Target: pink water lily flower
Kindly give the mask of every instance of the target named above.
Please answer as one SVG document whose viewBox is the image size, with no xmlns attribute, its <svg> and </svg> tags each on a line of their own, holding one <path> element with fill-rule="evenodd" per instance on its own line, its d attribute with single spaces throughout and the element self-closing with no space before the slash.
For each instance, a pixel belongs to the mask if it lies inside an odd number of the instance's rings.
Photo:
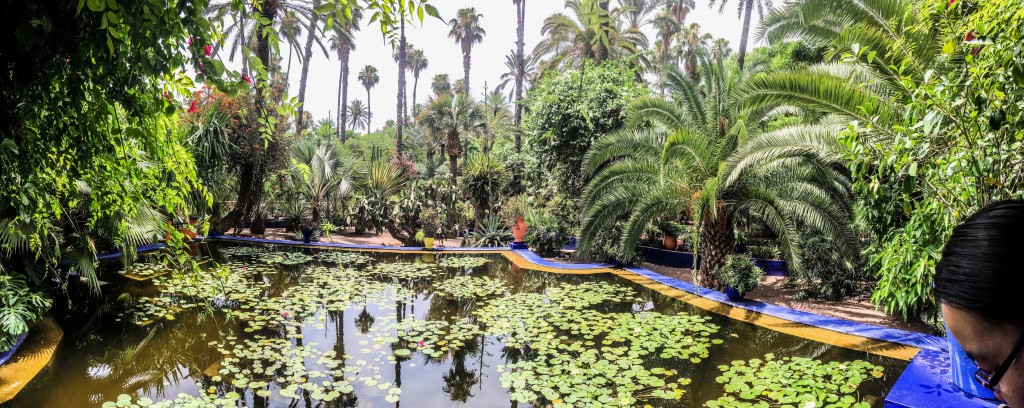
<svg viewBox="0 0 1024 408">
<path fill-rule="evenodd" d="M 425 342 L 423 341 L 419 341 L 418 344 L 419 347 L 423 347 L 425 346 Z"/>
<path fill-rule="evenodd" d="M 282 312 L 281 315 L 286 318 L 290 317 L 289 316 L 289 313 L 287 312 Z"/>
</svg>

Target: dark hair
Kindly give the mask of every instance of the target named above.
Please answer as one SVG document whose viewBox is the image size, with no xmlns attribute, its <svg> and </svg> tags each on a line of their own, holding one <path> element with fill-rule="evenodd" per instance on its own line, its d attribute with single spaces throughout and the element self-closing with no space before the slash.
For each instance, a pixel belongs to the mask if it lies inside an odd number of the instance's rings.
<svg viewBox="0 0 1024 408">
<path fill-rule="evenodd" d="M 942 257 L 936 267 L 934 293 L 937 300 L 984 319 L 1009 323 L 1024 327 L 1024 250 L 1024 201 L 1013 200 L 994 203 L 983 208 L 954 229 L 943 250 Z"/>
</svg>

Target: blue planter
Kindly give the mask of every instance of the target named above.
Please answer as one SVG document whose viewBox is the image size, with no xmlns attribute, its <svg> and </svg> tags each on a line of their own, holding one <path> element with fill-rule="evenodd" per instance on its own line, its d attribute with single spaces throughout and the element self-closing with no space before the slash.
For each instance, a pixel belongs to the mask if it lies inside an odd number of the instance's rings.
<svg viewBox="0 0 1024 408">
<path fill-rule="evenodd" d="M 726 292 L 726 294 L 729 299 L 733 301 L 739 301 L 743 299 L 744 299 L 745 294 L 744 292 L 740 292 L 735 289 L 731 287 L 727 287 Z"/>
<path fill-rule="evenodd" d="M 19 337 L 15 342 L 12 348 L 4 352 L 0 353 L 0 365 L 2 365 L 12 358 L 17 350 L 23 342 L 30 332 L 26 332 L 19 336 Z"/>
<path fill-rule="evenodd" d="M 510 244 L 510 248 L 514 250 L 523 249 L 528 249 L 528 245 L 526 243 L 522 242 L 514 242 Z"/>
<path fill-rule="evenodd" d="M 311 241 L 314 231 L 313 229 L 304 228 L 302 229 L 303 241 L 305 243 L 311 243 Z"/>
<path fill-rule="evenodd" d="M 946 326 L 946 336 L 949 343 L 949 349 L 951 361 L 951 370 L 950 375 L 955 386 L 968 395 L 978 398 L 995 401 L 996 397 L 992 391 L 985 388 L 978 383 L 974 378 L 974 374 L 977 370 L 976 366 L 953 336 Z"/>
</svg>

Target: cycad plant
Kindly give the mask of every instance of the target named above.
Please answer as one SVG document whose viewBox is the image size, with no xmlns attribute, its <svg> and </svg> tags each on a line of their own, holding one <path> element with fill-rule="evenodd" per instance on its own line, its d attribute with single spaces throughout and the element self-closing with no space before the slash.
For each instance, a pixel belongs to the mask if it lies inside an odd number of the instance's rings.
<svg viewBox="0 0 1024 408">
<path fill-rule="evenodd" d="M 850 228 L 849 181 L 840 170 L 833 127 L 821 125 L 804 125 L 759 135 L 751 135 L 759 122 L 772 114 L 769 110 L 737 110 L 730 97 L 737 84 L 745 80 L 742 74 L 725 66 L 722 59 L 703 61 L 698 81 L 676 68 L 669 68 L 664 75 L 669 93 L 667 98 L 644 97 L 634 101 L 627 109 L 627 128 L 600 138 L 585 156 L 583 170 L 590 178 L 583 200 L 584 208 L 579 249 L 584 255 L 590 251 L 603 230 L 621 220 L 624 224 L 619 244 L 623 255 L 631 256 L 646 228 L 654 221 L 684 215 L 695 222 L 699 228 L 698 251 L 702 259 L 695 267 L 699 284 L 713 288 L 720 287 L 716 274 L 725 263 L 734 246 L 736 221 L 740 217 L 762 223 L 780 236 L 785 254 L 795 268 L 800 268 L 799 238 L 801 229 L 813 230 L 847 243 L 848 256 L 855 256 L 857 245 Z"/>
</svg>

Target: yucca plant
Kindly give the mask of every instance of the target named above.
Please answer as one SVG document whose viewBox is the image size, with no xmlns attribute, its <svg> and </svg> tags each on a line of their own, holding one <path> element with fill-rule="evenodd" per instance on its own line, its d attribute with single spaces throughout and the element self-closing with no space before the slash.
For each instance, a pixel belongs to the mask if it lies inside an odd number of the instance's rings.
<svg viewBox="0 0 1024 408">
<path fill-rule="evenodd" d="M 850 245 L 848 256 L 856 256 L 857 243 L 849 227 L 851 220 L 849 183 L 838 162 L 834 126 L 808 125 L 786 128 L 760 135 L 751 135 L 756 124 L 770 116 L 773 110 L 739 110 L 730 100 L 735 86 L 748 79 L 742 73 L 728 69 L 720 58 L 702 60 L 699 79 L 692 80 L 677 68 L 669 68 L 664 76 L 671 98 L 640 98 L 627 108 L 628 128 L 600 138 L 585 156 L 584 170 L 591 178 L 583 198 L 584 208 L 578 251 L 588 254 L 603 229 L 620 221 L 624 223 L 619 245 L 625 260 L 631 258 L 646 228 L 656 220 L 684 215 L 697 223 L 699 236 L 696 250 L 702 259 L 696 270 L 698 283 L 713 288 L 721 287 L 716 274 L 724 265 L 734 245 L 734 223 L 738 215 L 760 222 L 779 235 L 786 255 L 796 269 L 801 267 L 797 228 L 813 229 Z"/>
<path fill-rule="evenodd" d="M 463 246 L 484 247 L 498 247 L 508 245 L 513 239 L 509 227 L 505 224 L 499 216 L 492 214 L 486 217 L 482 223 L 478 223 L 472 234 L 469 235 L 464 241 Z"/>
</svg>

